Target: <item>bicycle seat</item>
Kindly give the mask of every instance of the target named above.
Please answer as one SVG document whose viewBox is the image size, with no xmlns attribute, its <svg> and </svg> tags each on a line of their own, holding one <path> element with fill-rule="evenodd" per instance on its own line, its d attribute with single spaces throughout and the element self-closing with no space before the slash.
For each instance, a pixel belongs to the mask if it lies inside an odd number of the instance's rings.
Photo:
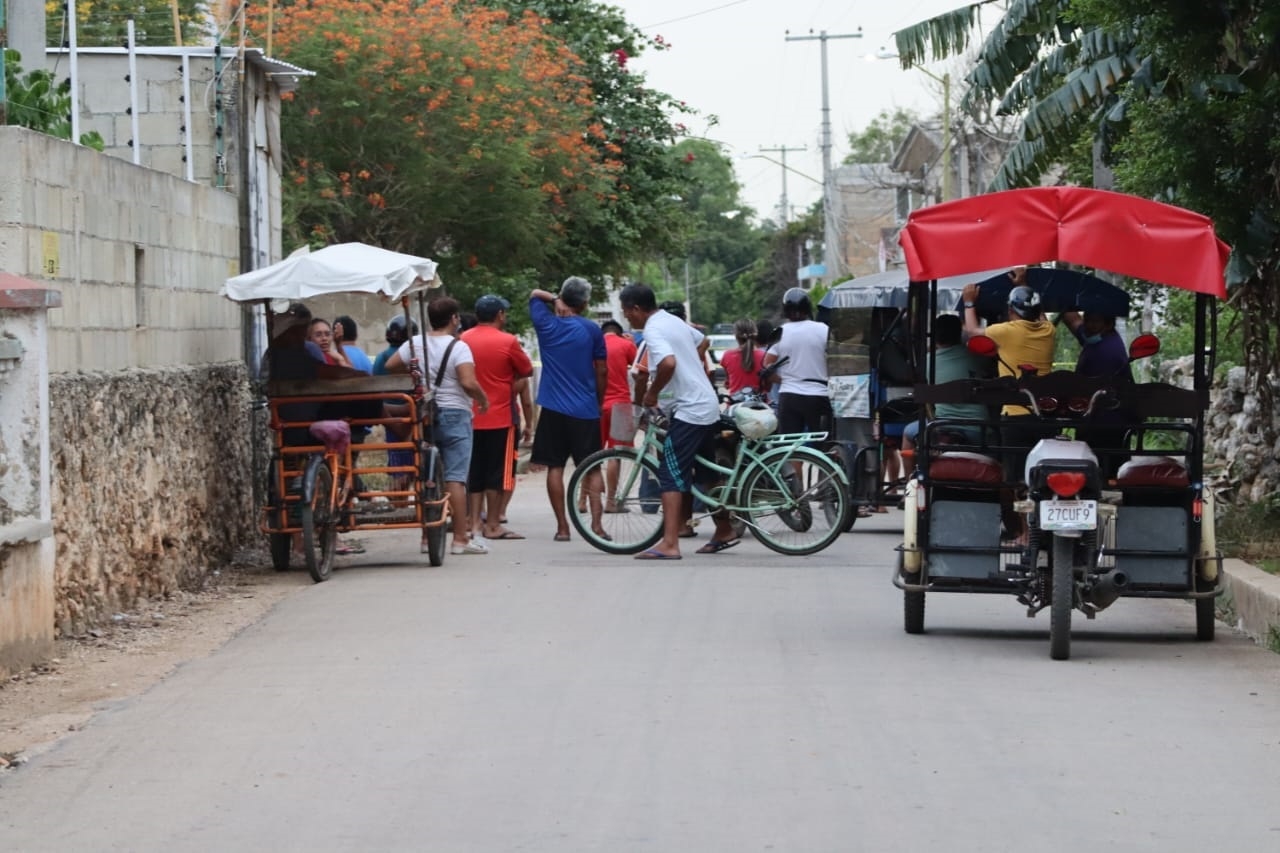
<svg viewBox="0 0 1280 853">
<path fill-rule="evenodd" d="M 350 426 L 346 421 L 336 420 L 324 420 L 315 422 L 309 428 L 310 434 L 324 445 L 327 452 L 345 454 L 351 443 L 351 435 Z"/>
</svg>

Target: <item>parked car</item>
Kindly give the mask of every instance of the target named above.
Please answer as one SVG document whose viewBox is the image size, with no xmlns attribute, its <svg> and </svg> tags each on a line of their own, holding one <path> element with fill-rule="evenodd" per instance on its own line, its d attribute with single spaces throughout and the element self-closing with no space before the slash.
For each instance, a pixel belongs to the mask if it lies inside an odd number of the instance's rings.
<svg viewBox="0 0 1280 853">
<path fill-rule="evenodd" d="M 712 378 L 718 384 L 723 384 L 725 380 L 725 372 L 720 366 L 720 359 L 723 353 L 738 347 L 734 334 L 720 334 L 714 333 L 707 336 L 709 341 L 708 355 L 712 362 Z"/>
</svg>

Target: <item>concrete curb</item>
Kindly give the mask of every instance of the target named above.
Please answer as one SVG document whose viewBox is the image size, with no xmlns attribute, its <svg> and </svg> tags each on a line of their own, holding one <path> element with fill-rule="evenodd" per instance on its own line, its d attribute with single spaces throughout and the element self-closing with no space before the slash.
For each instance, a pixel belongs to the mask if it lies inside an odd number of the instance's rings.
<svg viewBox="0 0 1280 853">
<path fill-rule="evenodd" d="M 1258 642 L 1267 646 L 1280 630 L 1280 576 L 1273 575 L 1237 559 L 1227 559 L 1223 561 L 1224 584 L 1237 621 L 1235 627 L 1246 632 Z"/>
</svg>

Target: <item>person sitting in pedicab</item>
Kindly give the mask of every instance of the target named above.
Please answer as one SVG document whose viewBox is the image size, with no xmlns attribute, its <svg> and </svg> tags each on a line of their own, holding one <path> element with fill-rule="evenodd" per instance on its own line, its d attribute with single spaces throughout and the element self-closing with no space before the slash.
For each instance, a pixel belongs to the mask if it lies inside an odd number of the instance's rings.
<svg viewBox="0 0 1280 853">
<path fill-rule="evenodd" d="M 955 314 L 942 314 L 935 319 L 933 329 L 934 351 L 928 358 L 933 366 L 934 384 L 942 384 L 957 380 L 990 378 L 993 373 L 991 362 L 972 353 L 962 344 L 962 321 Z M 987 407 L 981 404 L 939 404 L 933 406 L 932 417 L 938 419 L 964 419 L 985 420 L 988 416 Z M 939 429 L 933 444 L 959 443 L 976 445 L 981 442 L 982 430 L 980 426 L 955 424 Z M 914 455 L 920 424 L 918 419 L 907 424 L 903 433 L 902 453 L 909 461 Z"/>
<path fill-rule="evenodd" d="M 987 334 L 998 346 L 997 372 L 999 376 L 1018 378 L 1021 371 L 1032 370 L 1037 376 L 1051 373 L 1055 343 L 1055 326 L 1044 317 L 1038 293 L 1026 285 L 1026 266 L 1010 271 L 1009 276 L 1014 286 L 1009 291 L 1006 320 L 983 327 L 975 306 L 981 293 L 977 283 L 966 284 L 962 291 L 964 327 L 965 335 Z M 1019 405 L 1004 405 L 1001 415 L 1001 443 L 1006 449 L 1003 460 L 1006 481 L 1021 481 L 1026 458 L 1031 448 L 1042 439 L 1057 434 L 1056 426 L 1042 424 L 1029 408 Z M 1011 511 L 1012 495 L 1002 495 L 1006 532 L 1015 542 L 1025 543 L 1027 533 L 1024 519 Z"/>
<path fill-rule="evenodd" d="M 1098 311 L 1085 311 L 1082 317 L 1079 312 L 1069 311 L 1061 315 L 1062 320 L 1072 332 L 1082 347 L 1074 371 L 1082 376 L 1130 384 L 1134 382 L 1128 351 L 1123 338 L 1116 329 L 1116 318 L 1110 314 Z M 1124 424 L 1133 420 L 1133 413 L 1116 409 L 1098 412 L 1091 416 L 1086 426 L 1077 427 L 1075 431 L 1076 438 L 1087 443 L 1094 450 L 1103 450 L 1103 475 L 1109 479 L 1115 477 L 1121 462 L 1122 451 L 1127 450 L 1127 430 Z"/>
</svg>

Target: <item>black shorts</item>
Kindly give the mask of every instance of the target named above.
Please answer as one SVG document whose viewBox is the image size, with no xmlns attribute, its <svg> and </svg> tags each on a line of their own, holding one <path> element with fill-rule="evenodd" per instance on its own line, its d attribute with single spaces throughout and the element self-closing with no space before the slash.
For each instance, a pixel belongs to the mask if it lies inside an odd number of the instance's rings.
<svg viewBox="0 0 1280 853">
<path fill-rule="evenodd" d="M 829 397 L 789 393 L 782 393 L 779 398 L 778 415 L 778 434 L 809 432 L 830 432 L 832 411 Z"/>
<path fill-rule="evenodd" d="M 689 493 L 695 479 L 707 480 L 708 470 L 698 471 L 694 458 L 699 455 L 707 459 L 713 459 L 715 455 L 715 439 L 720 428 L 718 423 L 707 425 L 695 425 L 672 418 L 663 445 L 658 475 L 660 491 Z"/>
<path fill-rule="evenodd" d="M 570 457 L 579 465 L 588 455 L 602 449 L 599 418 L 584 419 L 572 417 L 549 409 L 544 408 L 538 420 L 530 459 L 531 463 L 552 468 L 563 468 Z"/>
<path fill-rule="evenodd" d="M 500 491 L 513 487 L 512 474 L 513 469 L 509 462 L 514 440 L 512 427 L 488 429 L 477 429 L 473 431 L 472 453 L 468 477 L 468 490 L 474 494 L 487 490 Z"/>
</svg>

